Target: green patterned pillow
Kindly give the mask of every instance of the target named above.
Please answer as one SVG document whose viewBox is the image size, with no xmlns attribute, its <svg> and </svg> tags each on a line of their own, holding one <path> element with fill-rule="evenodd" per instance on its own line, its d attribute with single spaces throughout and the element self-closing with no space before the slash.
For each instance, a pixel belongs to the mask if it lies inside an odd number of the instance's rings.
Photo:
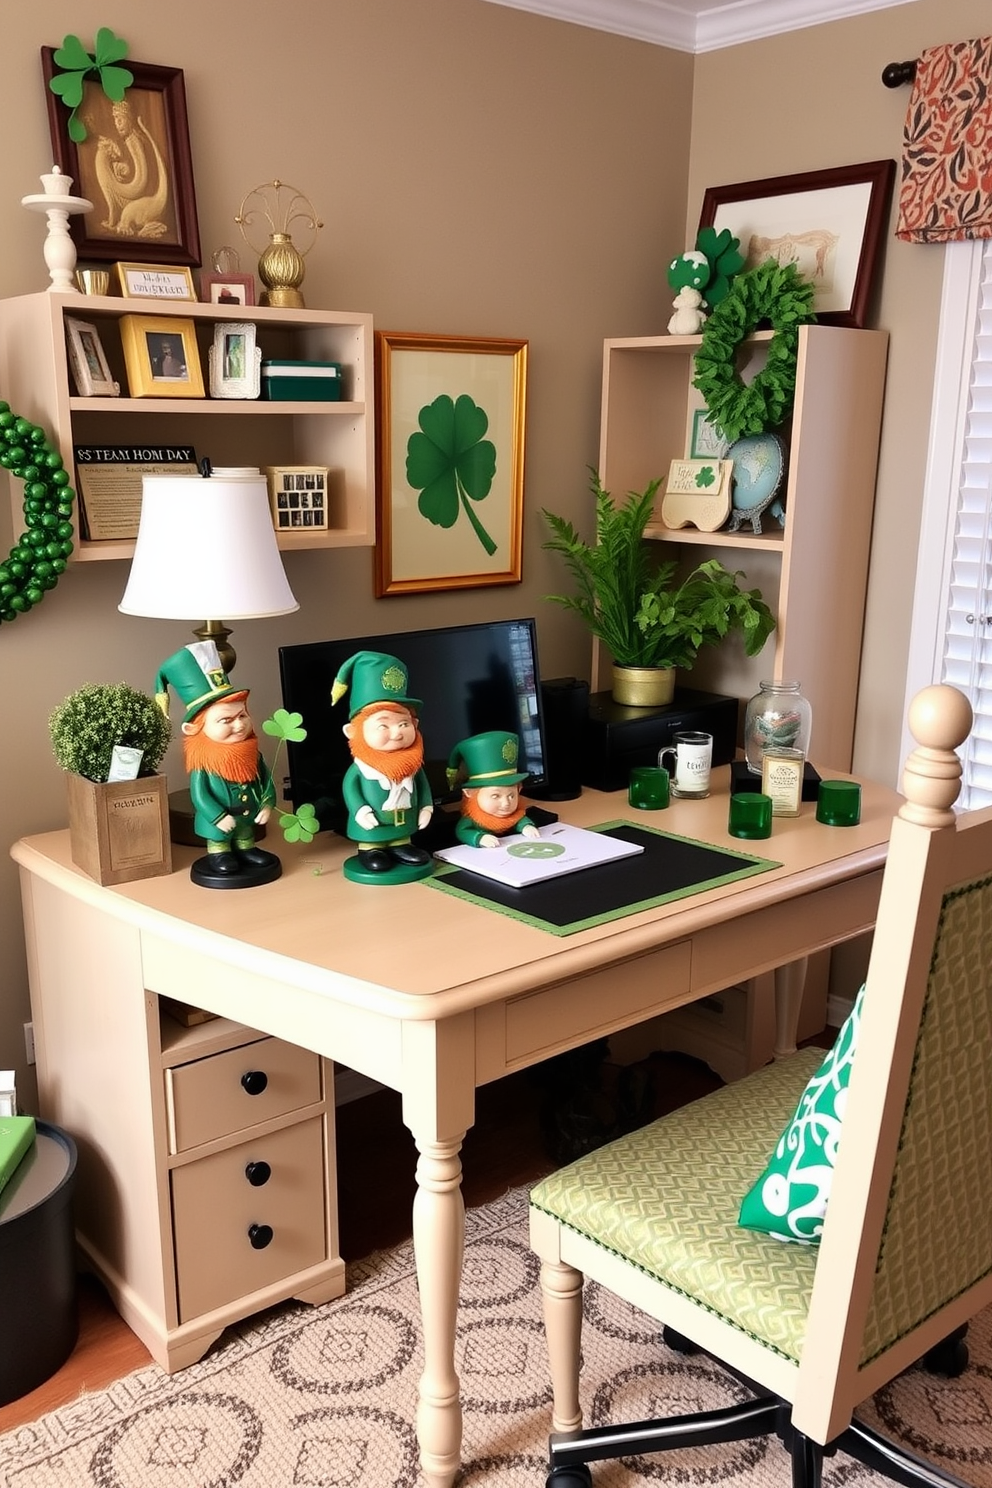
<svg viewBox="0 0 992 1488">
<path fill-rule="evenodd" d="M 857 1042 L 865 986 L 860 987 L 852 1010 L 828 1055 L 808 1083 L 767 1167 L 742 1202 L 738 1223 L 782 1239 L 818 1243 L 829 1196 L 847 1096 L 847 1088 Z"/>
</svg>

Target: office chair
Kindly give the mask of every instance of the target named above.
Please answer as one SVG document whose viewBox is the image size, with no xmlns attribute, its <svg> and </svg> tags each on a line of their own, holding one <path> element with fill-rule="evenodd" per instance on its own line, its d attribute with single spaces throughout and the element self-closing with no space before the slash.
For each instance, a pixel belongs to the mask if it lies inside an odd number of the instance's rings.
<svg viewBox="0 0 992 1488">
<path fill-rule="evenodd" d="M 744 1194 L 761 1189 L 767 1165 L 824 1053 L 804 1049 L 579 1159 L 537 1185 L 531 1193 L 531 1245 L 539 1257 L 553 1395 L 549 1488 L 588 1488 L 592 1461 L 776 1434 L 791 1455 L 793 1488 L 819 1488 L 823 1455 L 840 1450 L 907 1488 L 960 1483 L 852 1417 L 858 1405 L 928 1353 L 951 1374 L 967 1361 L 961 1338 L 967 1321 L 992 1301 L 992 810 L 954 817 L 961 767 L 954 750 L 971 728 L 971 707 L 956 689 L 935 685 L 917 695 L 908 715 L 916 747 L 902 777 L 905 801 L 894 821 L 828 1201 L 818 1243 L 790 1243 L 737 1222 Z M 666 1343 L 711 1355 L 753 1391 L 756 1399 L 714 1411 L 582 1431 L 579 1384 L 583 1273 L 659 1321 Z"/>
</svg>

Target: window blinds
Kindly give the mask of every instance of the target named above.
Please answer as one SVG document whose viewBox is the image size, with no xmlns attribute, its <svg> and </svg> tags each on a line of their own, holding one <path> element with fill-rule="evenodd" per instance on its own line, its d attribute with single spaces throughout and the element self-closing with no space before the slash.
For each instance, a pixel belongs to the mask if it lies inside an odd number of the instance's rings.
<svg viewBox="0 0 992 1488">
<path fill-rule="evenodd" d="M 942 679 L 960 688 L 971 699 L 976 721 L 970 738 L 962 748 L 963 778 L 958 807 L 965 810 L 992 804 L 992 239 L 985 244 L 978 281 L 969 393 L 961 454 L 957 510 L 945 628 Z"/>
</svg>

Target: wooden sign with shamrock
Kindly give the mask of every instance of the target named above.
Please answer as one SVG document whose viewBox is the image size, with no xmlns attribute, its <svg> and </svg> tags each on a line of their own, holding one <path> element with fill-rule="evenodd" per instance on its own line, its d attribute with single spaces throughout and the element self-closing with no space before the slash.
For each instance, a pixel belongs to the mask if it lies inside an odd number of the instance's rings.
<svg viewBox="0 0 992 1488">
<path fill-rule="evenodd" d="M 727 459 L 683 458 L 672 460 L 661 506 L 661 518 L 666 527 L 675 529 L 691 525 L 705 532 L 716 531 L 727 522 L 731 509 L 731 481 L 733 462 Z"/>
</svg>

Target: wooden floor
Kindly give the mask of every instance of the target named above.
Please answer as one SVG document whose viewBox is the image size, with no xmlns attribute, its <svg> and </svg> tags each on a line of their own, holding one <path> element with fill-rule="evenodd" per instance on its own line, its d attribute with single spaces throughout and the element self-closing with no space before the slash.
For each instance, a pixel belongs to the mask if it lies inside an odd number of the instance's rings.
<svg viewBox="0 0 992 1488">
<path fill-rule="evenodd" d="M 606 1065 L 579 1072 L 558 1060 L 479 1089 L 476 1123 L 466 1136 L 462 1153 L 464 1198 L 468 1208 L 485 1204 L 513 1187 L 535 1181 L 574 1155 L 561 1150 L 576 1128 L 609 1121 L 615 1113 L 616 1072 Z M 390 1247 L 410 1237 L 416 1154 L 412 1139 L 400 1120 L 400 1096 L 386 1089 L 337 1109 L 338 1173 L 341 1253 L 346 1260 L 357 1260 L 377 1249 Z M 82 1275 L 79 1288 L 79 1338 L 75 1350 L 61 1370 L 39 1388 L 0 1409 L 0 1434 L 32 1421 L 88 1392 L 96 1391 L 151 1361 L 146 1349 L 118 1316 L 98 1281 Z M 704 1065 L 681 1056 L 659 1054 L 633 1069 L 642 1077 L 636 1091 L 647 1115 L 661 1114 L 703 1094 L 721 1083 Z M 567 1122 L 557 1113 L 579 1091 Z"/>
</svg>

